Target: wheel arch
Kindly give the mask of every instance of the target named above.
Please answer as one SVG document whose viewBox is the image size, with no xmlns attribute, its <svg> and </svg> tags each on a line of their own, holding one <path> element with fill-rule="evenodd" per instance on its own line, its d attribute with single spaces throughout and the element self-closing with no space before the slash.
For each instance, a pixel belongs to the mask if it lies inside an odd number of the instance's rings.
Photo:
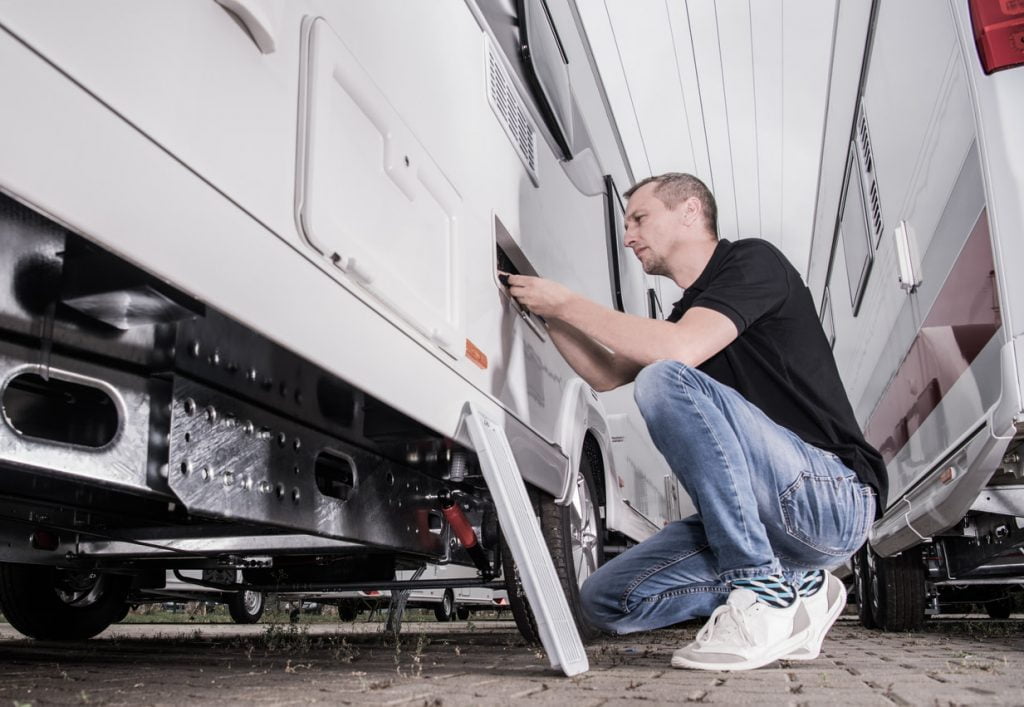
<svg viewBox="0 0 1024 707">
<path fill-rule="evenodd" d="M 563 505 L 570 502 L 575 485 L 574 480 L 582 458 L 585 453 L 592 463 L 600 507 L 604 507 L 607 502 L 607 490 L 614 470 L 611 449 L 611 433 L 605 409 L 595 391 L 581 379 L 576 378 L 571 381 L 565 394 L 559 416 L 558 439 L 560 446 L 569 459 L 568 472 L 563 482 L 562 492 L 556 502 Z"/>
</svg>

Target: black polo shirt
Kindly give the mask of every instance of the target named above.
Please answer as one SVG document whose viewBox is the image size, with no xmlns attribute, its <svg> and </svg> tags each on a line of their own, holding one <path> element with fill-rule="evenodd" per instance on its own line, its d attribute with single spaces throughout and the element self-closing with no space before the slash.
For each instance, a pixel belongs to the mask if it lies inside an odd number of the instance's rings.
<svg viewBox="0 0 1024 707">
<path fill-rule="evenodd" d="M 735 242 L 721 239 L 704 271 L 675 304 L 668 320 L 676 323 L 690 307 L 699 306 L 719 312 L 733 321 L 739 333 L 737 339 L 698 368 L 718 381 L 735 389 L 776 423 L 789 429 L 809 444 L 837 455 L 862 481 L 874 486 L 883 508 L 888 486 L 885 466 L 878 452 L 864 440 L 838 373 L 832 351 L 813 304 L 812 296 L 798 273 L 779 250 L 763 239 L 745 239 Z"/>
</svg>

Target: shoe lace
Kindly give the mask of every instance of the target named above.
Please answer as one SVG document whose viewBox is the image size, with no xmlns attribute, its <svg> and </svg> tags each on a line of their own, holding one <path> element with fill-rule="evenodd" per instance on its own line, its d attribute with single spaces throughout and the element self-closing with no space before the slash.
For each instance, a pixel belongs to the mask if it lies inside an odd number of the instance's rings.
<svg viewBox="0 0 1024 707">
<path fill-rule="evenodd" d="M 744 613 L 732 605 L 722 605 L 715 609 L 707 622 L 698 633 L 696 637 L 696 643 L 703 645 L 710 643 L 717 633 L 720 641 L 738 635 L 746 645 L 754 645 L 753 640 L 747 626 Z"/>
</svg>

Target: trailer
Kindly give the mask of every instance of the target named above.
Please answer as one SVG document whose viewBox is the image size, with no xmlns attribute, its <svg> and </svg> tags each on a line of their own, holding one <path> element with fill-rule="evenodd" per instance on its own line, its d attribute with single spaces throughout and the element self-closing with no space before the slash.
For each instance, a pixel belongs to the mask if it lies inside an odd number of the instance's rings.
<svg viewBox="0 0 1024 707">
<path fill-rule="evenodd" d="M 439 562 L 476 567 L 478 583 L 505 576 L 517 620 L 567 672 L 586 668 L 576 644 L 553 651 L 551 641 L 591 632 L 578 612 L 578 586 L 612 549 L 640 540 L 687 510 L 677 484 L 648 439 L 629 395 L 598 396 L 563 363 L 539 318 L 509 299 L 497 270 L 552 276 L 597 301 L 636 314 L 657 316 L 671 284 L 648 278 L 621 243 L 622 190 L 633 182 L 574 2 L 361 2 L 246 0 L 108 0 L 98 3 L 0 1 L 0 399 L 0 604 L 10 623 L 30 637 L 58 639 L 88 638 L 123 616 L 129 593 L 162 587 L 168 570 L 219 570 L 242 579 L 217 588 L 228 591 L 316 592 L 393 581 L 396 572 Z"/>
<path fill-rule="evenodd" d="M 1024 171 L 1019 158 L 1024 146 L 1024 7 L 1016 1 L 875 2 L 856 101 L 843 97 L 830 106 L 829 139 L 839 147 L 846 168 L 823 169 L 808 276 L 845 385 L 867 440 L 879 449 L 888 467 L 889 493 L 866 546 L 854 557 L 853 567 L 860 618 L 866 626 L 900 631 L 919 627 L 927 615 L 964 602 L 983 603 L 991 616 L 1006 617 L 1013 605 L 1011 593 L 1024 583 L 1024 448 L 1024 408 L 1022 402 L 1024 287 L 1015 271 L 1023 261 Z"/>
</svg>

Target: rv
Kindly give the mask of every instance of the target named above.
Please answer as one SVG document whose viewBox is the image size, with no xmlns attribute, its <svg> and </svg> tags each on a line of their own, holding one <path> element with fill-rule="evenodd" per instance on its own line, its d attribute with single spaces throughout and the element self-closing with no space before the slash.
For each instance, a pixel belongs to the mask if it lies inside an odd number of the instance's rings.
<svg viewBox="0 0 1024 707">
<path fill-rule="evenodd" d="M 112 1 L 101 4 L 0 2 L 0 362 L 0 538 L 0 604 L 9 622 L 28 636 L 51 639 L 88 638 L 122 616 L 128 593 L 162 586 L 168 569 L 241 570 L 242 581 L 214 586 L 223 591 L 316 592 L 380 587 L 394 582 L 395 572 L 443 562 L 475 567 L 477 586 L 503 576 L 525 632 L 537 636 L 518 576 L 533 600 L 552 567 L 581 633 L 577 587 L 612 548 L 641 540 L 681 513 L 678 487 L 650 443 L 628 394 L 602 399 L 559 358 L 540 318 L 509 300 L 498 271 L 548 275 L 606 305 L 637 314 L 659 314 L 663 283 L 648 279 L 621 243 L 622 191 L 633 181 L 574 3 L 536 0 L 443 3 L 238 0 Z M 540 536 L 548 550 L 523 549 Z"/>
<path fill-rule="evenodd" d="M 867 626 L 899 631 L 919 627 L 927 614 L 966 602 L 983 603 L 991 616 L 1006 617 L 1014 603 L 1008 591 L 1024 584 L 1024 465 L 1023 351 L 1018 351 L 1024 318 L 1024 285 L 1014 272 L 1024 260 L 1024 169 L 1019 158 L 1024 147 L 1024 9 L 1021 2 L 883 0 L 874 4 L 857 97 L 832 97 L 826 138 L 844 157 L 833 168 L 823 163 L 808 276 L 854 409 L 869 441 L 880 450 L 889 471 L 889 492 L 866 546 L 855 556 L 853 566 L 860 619 Z"/>
</svg>

